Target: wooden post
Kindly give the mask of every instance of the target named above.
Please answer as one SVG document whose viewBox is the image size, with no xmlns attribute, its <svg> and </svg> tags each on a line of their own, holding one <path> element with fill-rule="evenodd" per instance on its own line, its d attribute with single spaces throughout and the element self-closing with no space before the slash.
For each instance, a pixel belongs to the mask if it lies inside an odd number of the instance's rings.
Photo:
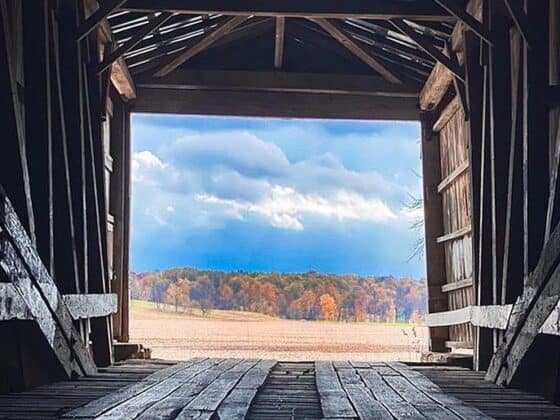
<svg viewBox="0 0 560 420">
<path fill-rule="evenodd" d="M 48 2 L 44 0 L 39 0 L 35 2 L 22 2 L 23 18 L 24 87 L 26 147 L 29 169 L 31 192 L 35 221 L 36 246 L 41 257 L 52 276 L 54 271 L 53 247 L 53 192 L 52 169 L 51 93 L 49 67 Z"/>
<path fill-rule="evenodd" d="M 526 278 L 534 269 L 541 254 L 544 242 L 547 213 L 549 182 L 549 170 L 548 113 L 547 104 L 544 100 L 548 86 L 548 2 L 537 2 L 529 0 L 525 0 L 525 8 L 532 30 L 533 45 L 529 46 L 525 43 L 523 48 L 524 64 L 523 74 L 524 78 L 523 88 L 524 94 L 524 131 L 523 135 L 524 167 L 524 273 Z"/>
<path fill-rule="evenodd" d="M 443 217 L 442 196 L 437 192 L 437 187 L 441 180 L 440 147 L 437 134 L 432 131 L 433 121 L 431 114 L 423 114 L 421 122 L 422 126 L 422 162 L 424 193 L 425 245 L 426 251 L 428 298 L 428 309 L 430 313 L 448 311 L 448 303 L 446 294 L 442 292 L 442 286 L 446 284 L 446 274 L 444 248 L 442 244 L 437 243 L 437 238 L 443 235 Z M 449 337 L 449 331 L 447 327 L 435 327 L 430 329 L 430 351 L 446 352 L 445 343 Z"/>
</svg>

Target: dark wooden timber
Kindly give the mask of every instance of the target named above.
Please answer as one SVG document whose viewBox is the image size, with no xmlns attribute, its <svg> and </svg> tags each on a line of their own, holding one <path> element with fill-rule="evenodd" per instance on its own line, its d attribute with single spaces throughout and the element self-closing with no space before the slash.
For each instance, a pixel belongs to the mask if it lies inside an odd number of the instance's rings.
<svg viewBox="0 0 560 420">
<path fill-rule="evenodd" d="M 424 184 L 424 217 L 426 257 L 430 262 L 427 266 L 427 279 L 429 302 L 429 312 L 442 312 L 448 310 L 447 297 L 441 288 L 446 284 L 445 260 L 443 246 L 437 243 L 437 238 L 443 235 L 442 197 L 436 189 L 441 179 L 441 172 L 440 165 L 434 165 L 429 162 L 439 162 L 440 156 L 439 144 L 437 134 L 433 133 L 431 115 L 424 114 L 422 124 L 422 165 Z M 445 351 L 444 343 L 448 339 L 449 330 L 445 328 L 430 328 L 430 348 L 434 351 Z"/>
<path fill-rule="evenodd" d="M 108 0 L 103 3 L 99 9 L 92 14 L 76 31 L 76 41 L 79 41 L 83 39 L 95 29 L 100 22 L 104 19 L 112 12 L 116 9 L 124 4 L 127 0 Z"/>
<path fill-rule="evenodd" d="M 161 67 L 155 74 L 156 76 L 161 77 L 167 75 L 189 59 L 198 54 L 215 42 L 226 35 L 246 20 L 249 16 L 237 16 L 230 19 L 224 23 L 218 26 L 202 39 L 194 45 L 184 51 L 179 52 L 179 53 Z"/>
<path fill-rule="evenodd" d="M 357 17 L 367 19 L 384 19 L 399 17 L 429 21 L 454 21 L 456 18 L 448 14 L 441 8 L 429 2 L 392 2 L 388 3 L 382 0 L 377 0 L 364 3 L 358 0 L 346 1 L 342 4 L 334 0 L 318 2 L 307 0 L 302 1 L 288 0 L 274 5 L 251 0 L 237 1 L 233 3 L 221 0 L 198 0 L 191 2 L 187 5 L 180 0 L 159 0 L 156 6 L 151 0 L 129 0 L 124 6 L 126 10 L 147 12 L 158 11 L 170 11 L 178 13 L 195 14 L 201 15 L 218 13 L 228 15 L 238 15 L 245 16 L 249 15 L 262 16 L 307 17 L 336 18 Z"/>
<path fill-rule="evenodd" d="M 418 118 L 417 99 L 411 98 L 370 97 L 358 95 L 307 94 L 293 93 L 261 92 L 238 92 L 214 90 L 210 91 L 193 91 L 174 89 L 162 89 L 138 88 L 138 99 L 133 106 L 135 112 L 182 114 L 223 115 L 317 118 L 379 119 L 409 120 Z"/>
<path fill-rule="evenodd" d="M 344 94 L 417 98 L 420 88 L 419 84 L 400 84 L 390 83 L 378 76 L 364 76 L 360 75 L 344 76 L 333 74 L 320 74 L 277 72 L 272 73 L 262 72 L 213 71 L 178 70 L 168 75 L 160 78 L 140 74 L 136 79 L 137 88 L 152 88 L 198 90 L 220 90 L 286 92 L 305 93 Z"/>
</svg>

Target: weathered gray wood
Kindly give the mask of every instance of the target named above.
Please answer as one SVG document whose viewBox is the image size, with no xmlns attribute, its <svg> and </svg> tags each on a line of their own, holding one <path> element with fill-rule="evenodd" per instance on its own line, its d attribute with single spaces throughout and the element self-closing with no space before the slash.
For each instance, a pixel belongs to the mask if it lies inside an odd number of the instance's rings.
<svg viewBox="0 0 560 420">
<path fill-rule="evenodd" d="M 88 295 L 62 295 L 63 299 L 73 320 L 107 316 L 116 312 L 117 306 L 117 298 L 115 294 L 92 294 Z M 10 283 L 0 283 L 0 319 L 6 320 L 7 319 L 32 320 L 33 316 L 24 301 L 18 293 L 15 287 Z"/>
<path fill-rule="evenodd" d="M 0 190 L 0 224 L 4 238 L 2 242 L 2 257 L 0 264 L 6 275 L 12 283 L 33 314 L 51 347 L 69 375 L 74 371 L 81 374 L 93 374 L 96 370 L 95 365 L 78 332 L 75 328 L 71 317 L 56 286 L 36 252 L 4 192 Z"/>
<path fill-rule="evenodd" d="M 222 374 L 205 389 L 201 392 L 178 414 L 177 419 L 184 419 L 197 418 L 197 413 L 215 412 L 221 403 L 240 380 L 246 372 L 254 366 L 258 362 L 255 360 L 247 360 L 240 363 Z"/>
<path fill-rule="evenodd" d="M 63 295 L 64 301 L 73 319 L 82 319 L 108 316 L 117 312 L 117 295 L 113 293 L 108 293 L 106 294 L 79 294 Z"/>
<path fill-rule="evenodd" d="M 452 232 L 441 236 L 437 238 L 437 243 L 441 243 L 453 240 L 458 239 L 470 233 L 471 231 L 471 225 L 466 225 L 468 226 L 463 227 Z"/>
<path fill-rule="evenodd" d="M 33 314 L 19 294 L 16 293 L 13 285 L 9 283 L 0 283 L 0 321 L 15 320 L 33 320 Z"/>
<path fill-rule="evenodd" d="M 199 358 L 195 358 L 186 362 L 175 364 L 168 368 L 160 370 L 148 376 L 141 381 L 128 387 L 122 388 L 116 392 L 108 394 L 101 398 L 94 400 L 83 406 L 75 409 L 65 414 L 62 418 L 94 418 L 101 415 L 109 410 L 126 401 L 146 391 L 160 382 L 177 374 L 184 369 L 195 366 L 207 361 L 207 359 Z"/>
<path fill-rule="evenodd" d="M 218 408 L 217 412 L 219 419 L 243 420 L 247 413 L 254 397 L 274 366 L 276 365 L 276 361 L 270 360 L 262 360 L 249 370 L 237 384 L 234 388 L 223 401 Z"/>
<path fill-rule="evenodd" d="M 438 192 L 440 193 L 448 187 L 454 182 L 456 178 L 463 174 L 469 167 L 469 161 L 465 161 L 462 163 L 456 168 L 444 179 L 442 181 L 438 186 Z"/>
<path fill-rule="evenodd" d="M 376 399 L 383 404 L 392 415 L 397 419 L 412 419 L 419 420 L 424 418 L 421 413 L 406 401 L 387 384 L 375 369 L 358 369 L 358 372 L 370 391 Z"/>
<path fill-rule="evenodd" d="M 316 384 L 320 399 L 324 416 L 328 418 L 351 418 L 356 417 L 356 413 L 341 385 L 336 372 L 331 362 L 325 361 L 315 361 L 316 380 Z"/>
<path fill-rule="evenodd" d="M 160 419 L 175 418 L 182 409 L 222 374 L 240 363 L 239 359 L 227 359 L 225 360 L 213 360 L 213 363 L 205 369 L 200 371 L 188 381 L 184 381 L 172 392 L 158 401 L 141 414 L 139 419 L 143 420 L 150 419 Z M 191 415 L 195 416 L 194 411 Z"/>
<path fill-rule="evenodd" d="M 431 313 L 427 314 L 426 319 L 426 325 L 430 327 L 437 327 L 444 326 L 457 325 L 470 322 L 471 318 L 471 307 L 467 307 L 459 309 L 443 312 L 435 313 Z"/>
<path fill-rule="evenodd" d="M 451 292 L 457 290 L 472 286 L 473 285 L 473 281 L 472 277 L 471 277 L 451 283 L 448 283 L 442 286 L 442 291 L 448 293 L 446 292 Z"/>
<path fill-rule="evenodd" d="M 393 418 L 384 406 L 378 401 L 374 397 L 362 381 L 360 377 L 354 369 L 343 369 L 337 371 L 339 377 L 343 387 L 356 410 L 360 419 L 366 420 L 389 419 Z"/>
<path fill-rule="evenodd" d="M 98 416 L 99 419 L 131 418 L 135 418 L 172 393 L 200 373 L 212 368 L 215 364 L 217 360 L 208 359 L 198 363 L 184 368 L 171 376 L 148 387 L 142 392 L 126 400 L 120 404 Z M 238 362 L 232 360 L 231 363 L 234 364 Z"/>
</svg>

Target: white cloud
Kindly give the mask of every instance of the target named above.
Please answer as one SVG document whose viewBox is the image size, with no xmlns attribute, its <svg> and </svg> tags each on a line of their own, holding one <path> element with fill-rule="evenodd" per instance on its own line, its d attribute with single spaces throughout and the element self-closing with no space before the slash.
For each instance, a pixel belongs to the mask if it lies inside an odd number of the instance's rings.
<svg viewBox="0 0 560 420">
<path fill-rule="evenodd" d="M 255 202 L 251 202 L 220 198 L 212 195 L 204 194 L 199 194 L 195 197 L 197 201 L 224 207 L 234 218 L 243 219 L 243 212 L 258 214 L 268 220 L 273 227 L 296 230 L 304 230 L 302 219 L 306 216 L 333 218 L 340 221 L 349 220 L 354 220 L 376 222 L 385 222 L 396 218 L 396 216 L 385 203 L 377 199 L 368 199 L 356 193 L 340 190 L 328 197 L 315 194 L 302 194 L 291 188 L 274 185 L 267 195 Z"/>
<path fill-rule="evenodd" d="M 167 209 L 167 212 L 173 213 L 175 210 L 176 209 L 172 206 L 167 206 L 166 211 Z"/>
</svg>

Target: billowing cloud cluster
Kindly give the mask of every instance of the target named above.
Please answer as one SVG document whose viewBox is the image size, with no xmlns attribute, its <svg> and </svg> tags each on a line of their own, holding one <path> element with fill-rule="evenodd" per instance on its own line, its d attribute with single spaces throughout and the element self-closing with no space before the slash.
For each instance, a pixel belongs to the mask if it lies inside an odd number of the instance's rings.
<svg viewBox="0 0 560 420">
<path fill-rule="evenodd" d="M 132 169 L 136 200 L 144 207 L 143 214 L 163 226 L 173 217 L 174 224 L 218 224 L 229 219 L 248 221 L 255 217 L 260 218 L 276 228 L 296 230 L 304 230 L 306 221 L 320 218 L 337 222 L 351 221 L 377 223 L 392 222 L 400 218 L 408 219 L 417 215 L 403 209 L 403 199 L 411 188 L 389 180 L 379 172 L 348 170 L 334 153 L 325 153 L 291 163 L 280 147 L 245 131 L 225 131 L 223 132 L 193 133 L 183 136 L 160 148 L 157 155 L 154 151 L 142 150 L 133 154 Z"/>
</svg>

